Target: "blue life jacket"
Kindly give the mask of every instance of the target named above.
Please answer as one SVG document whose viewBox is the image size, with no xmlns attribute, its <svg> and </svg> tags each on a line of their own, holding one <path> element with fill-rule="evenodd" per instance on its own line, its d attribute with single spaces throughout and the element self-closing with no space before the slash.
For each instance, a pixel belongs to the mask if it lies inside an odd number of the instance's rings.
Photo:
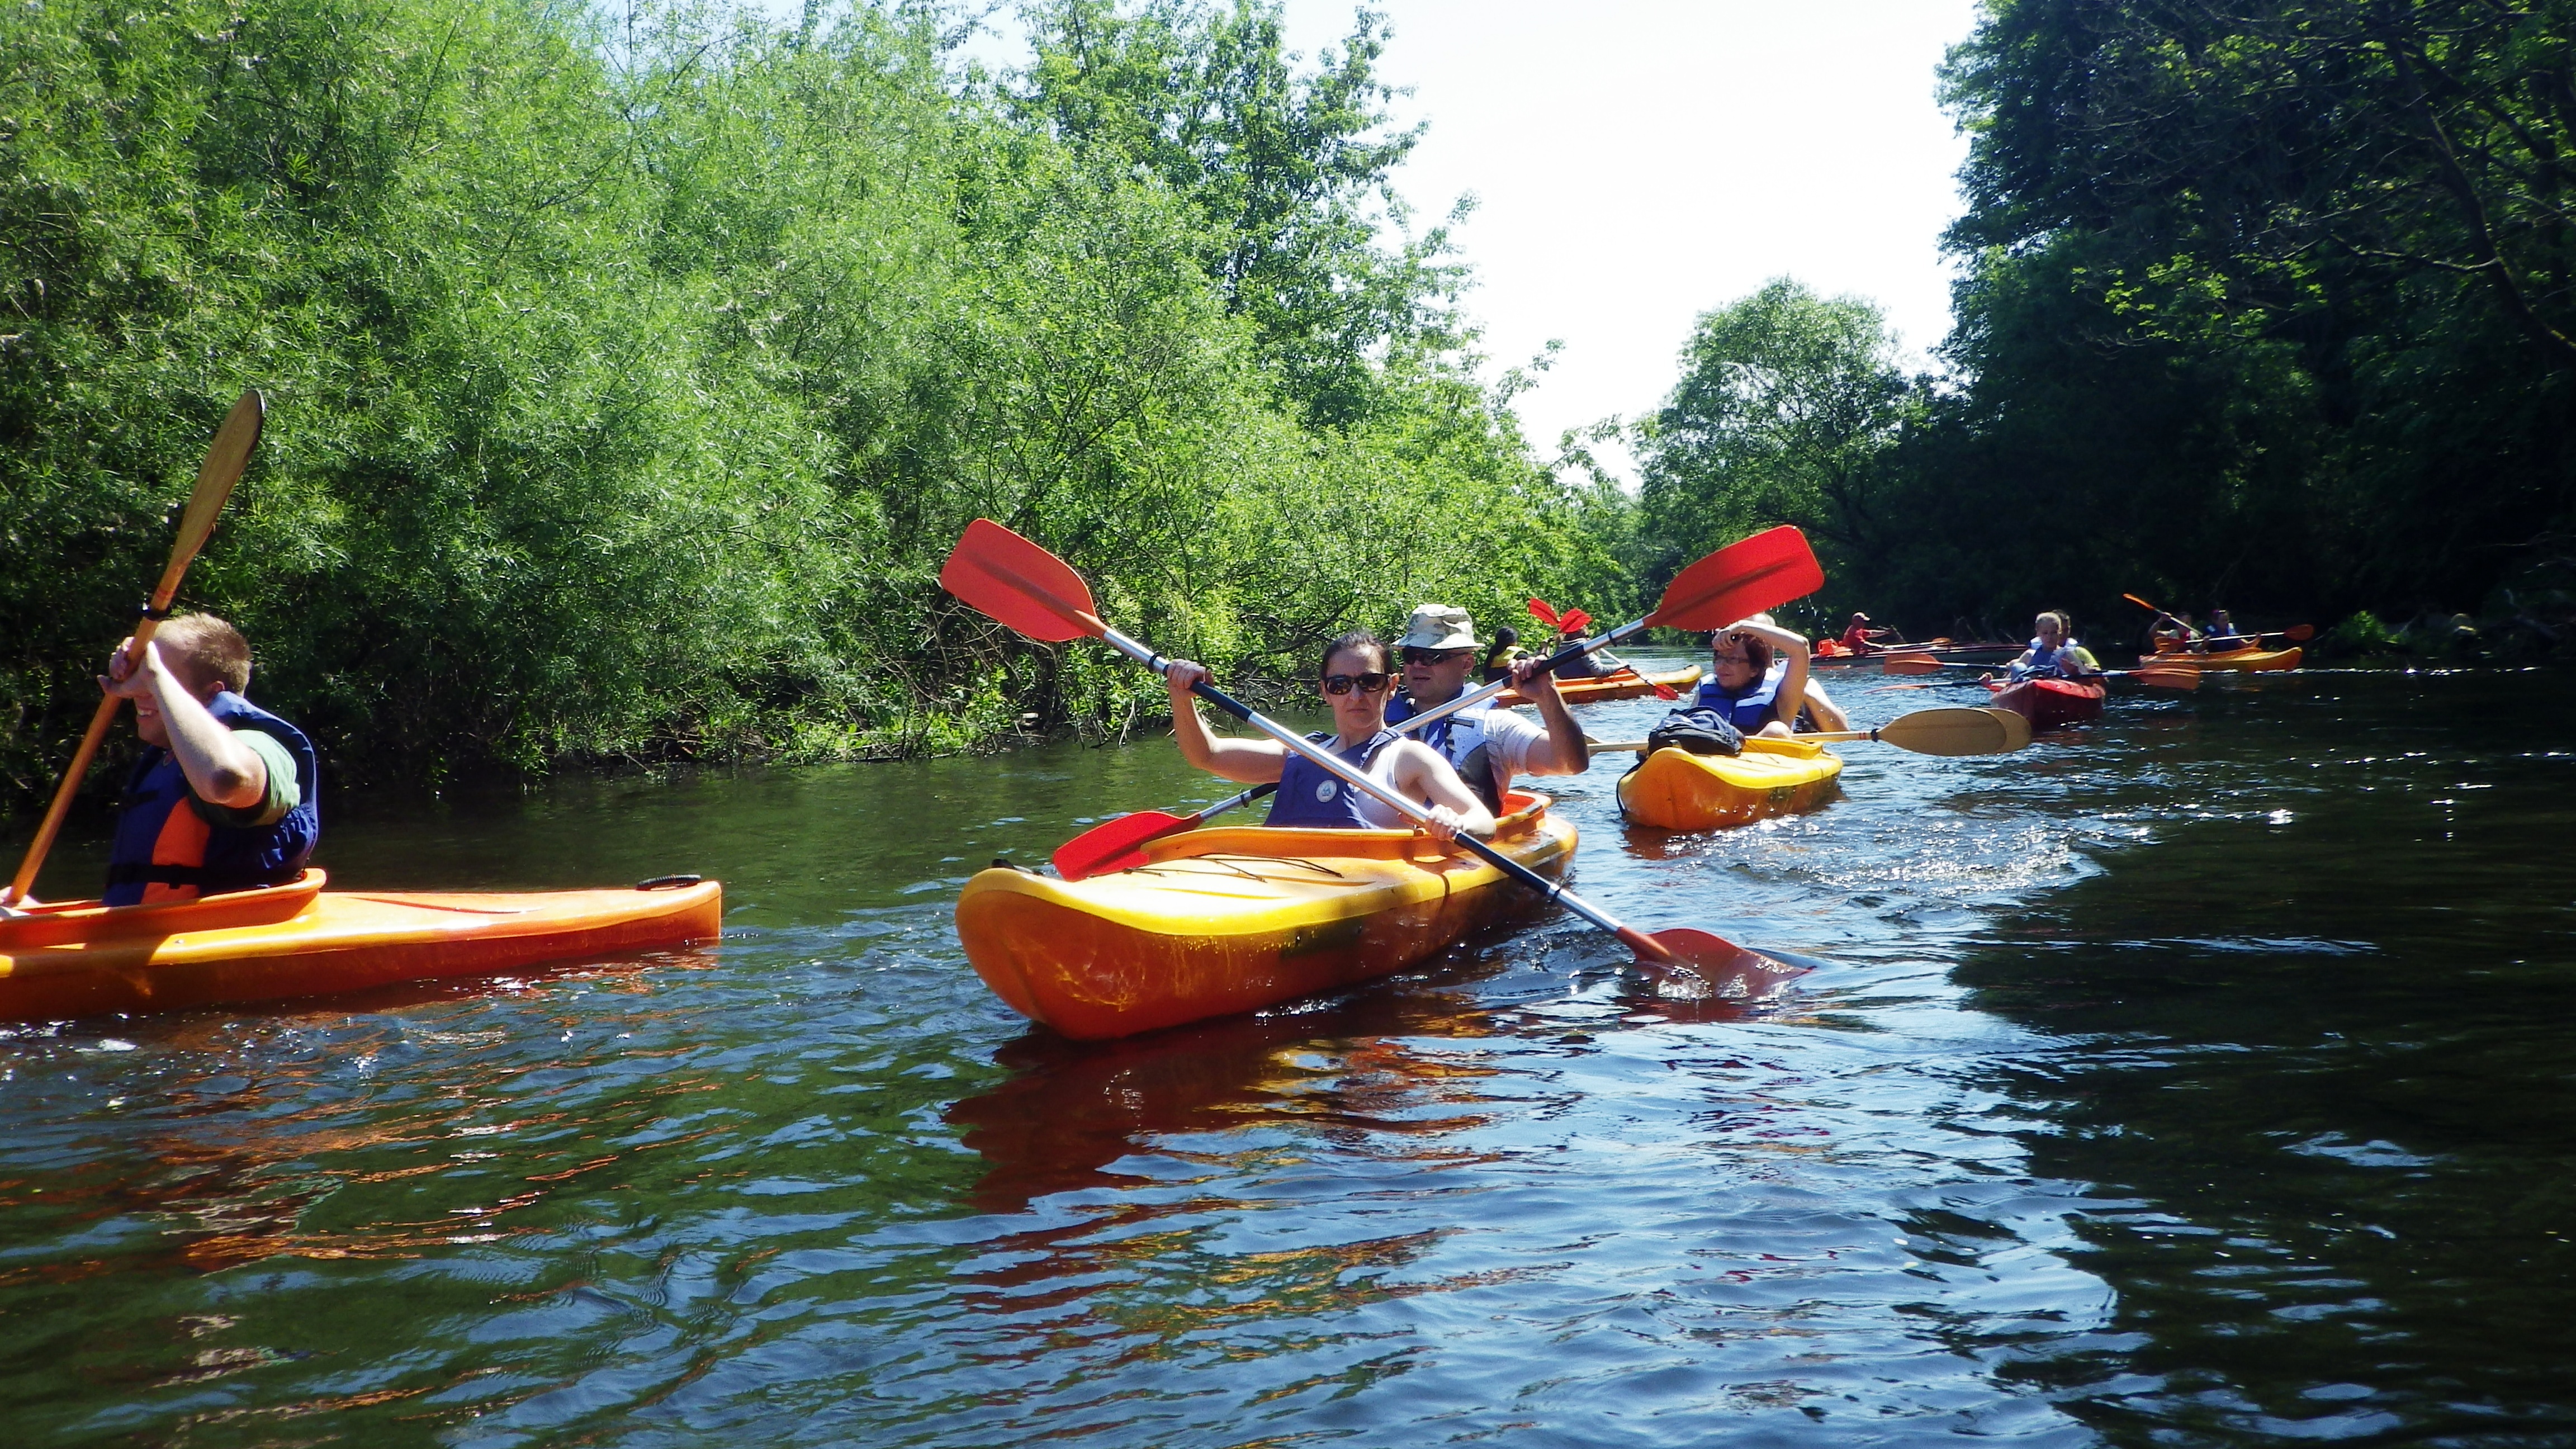
<svg viewBox="0 0 2576 1449">
<path fill-rule="evenodd" d="M 271 826 L 245 828 L 220 822 L 215 810 L 196 798 L 177 759 L 166 748 L 147 747 L 129 778 L 117 820 L 104 903 L 111 906 L 172 902 L 291 881 L 303 870 L 318 840 L 318 760 L 309 739 L 294 726 L 226 689 L 206 707 L 227 728 L 259 730 L 284 744 L 295 763 L 300 802 Z"/>
<path fill-rule="evenodd" d="M 1301 754 L 1291 753 L 1284 763 L 1280 784 L 1264 824 L 1273 827 L 1341 829 L 1386 829 L 1361 814 L 1365 794 Z M 1334 754 L 1364 773 L 1369 772 L 1383 749 L 1401 739 L 1392 730 L 1383 730 L 1350 750 L 1332 750 Z M 1308 739 L 1329 749 L 1337 736 L 1327 733 L 1309 734 Z"/>
<path fill-rule="evenodd" d="M 1452 713 L 1413 733 L 1415 737 L 1448 760 L 1470 788 L 1498 818 L 1503 813 L 1501 789 L 1489 747 L 1491 711 L 1482 705 Z M 1385 716 L 1389 725 L 1400 724 L 1424 711 L 1415 706 L 1408 695 L 1399 694 L 1389 702 Z"/>
<path fill-rule="evenodd" d="M 1775 661 L 1762 677 L 1735 691 L 1726 690 L 1713 676 L 1702 682 L 1694 700 L 1694 706 L 1716 711 L 1740 732 L 1751 735 L 1776 720 L 1774 704 L 1787 675 L 1786 661 Z"/>
<path fill-rule="evenodd" d="M 2016 682 L 2028 679 L 2070 677 L 2076 672 L 2071 668 L 2070 652 L 2074 644 L 2071 639 L 2064 642 L 2054 651 L 2049 650 L 2037 636 L 2028 643 L 2033 662 L 2026 664 L 2016 661 L 2008 667 L 2008 677 Z"/>
</svg>

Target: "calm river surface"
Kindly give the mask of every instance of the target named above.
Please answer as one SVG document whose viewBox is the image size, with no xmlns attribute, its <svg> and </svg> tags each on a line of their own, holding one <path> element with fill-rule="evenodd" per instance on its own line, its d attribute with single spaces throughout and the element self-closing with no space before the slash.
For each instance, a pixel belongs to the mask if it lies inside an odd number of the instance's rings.
<svg viewBox="0 0 2576 1449">
<path fill-rule="evenodd" d="M 1844 798 L 1817 814 L 1713 836 L 1631 835 L 1616 821 L 1610 761 L 1558 792 L 1582 830 L 1581 889 L 1648 927 L 1693 923 L 1815 964 L 1788 998 L 1749 1020 L 1694 1018 L 1622 969 L 1628 953 L 1564 915 L 1346 998 L 1100 1047 L 1035 1034 L 973 977 L 950 926 L 957 886 L 998 853 L 1033 862 L 1095 818 L 1225 794 L 1156 740 L 965 761 L 558 784 L 493 799 L 333 801 L 322 863 L 349 886 L 552 887 L 696 870 L 727 882 L 728 934 L 717 947 L 513 980 L 275 1008 L 0 1029 L 0 1414 L 9 1444 L 547 1444 L 1650 1445 L 1913 1442 L 1971 1433 L 2048 1444 L 2206 1444 L 2317 1437 L 2496 1445 L 2576 1442 L 2576 682 L 2561 674 L 2309 673 L 2117 700 L 2103 724 L 1994 760 L 1936 760 L 1851 745 Z M 1958 697 L 1837 682 L 1864 721 Z M 1591 706 L 1594 734 L 1634 737 L 1660 706 Z M 95 841 L 48 875 L 58 892 L 97 868 Z"/>
</svg>

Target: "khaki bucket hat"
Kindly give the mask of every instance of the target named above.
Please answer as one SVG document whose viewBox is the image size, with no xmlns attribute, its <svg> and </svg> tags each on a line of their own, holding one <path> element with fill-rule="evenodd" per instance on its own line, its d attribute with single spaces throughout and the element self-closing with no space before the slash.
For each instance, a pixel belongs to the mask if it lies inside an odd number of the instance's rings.
<svg viewBox="0 0 2576 1449">
<path fill-rule="evenodd" d="M 1469 613 L 1464 609 L 1438 604 L 1422 604 L 1411 613 L 1405 632 L 1397 642 L 1398 648 L 1451 649 L 1481 649 L 1483 645 L 1475 638 Z"/>
</svg>

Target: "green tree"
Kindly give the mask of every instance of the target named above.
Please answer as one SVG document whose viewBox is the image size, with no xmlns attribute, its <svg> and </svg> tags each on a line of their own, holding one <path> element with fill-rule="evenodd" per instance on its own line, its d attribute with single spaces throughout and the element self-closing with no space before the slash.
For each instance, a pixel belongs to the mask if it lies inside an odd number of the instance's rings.
<svg viewBox="0 0 2576 1449">
<path fill-rule="evenodd" d="M 1683 376 L 1663 406 L 1634 429 L 1642 470 L 1640 537 L 1649 541 L 1638 568 L 1651 589 L 1692 559 L 1767 526 L 1790 522 L 1810 533 L 1832 572 L 1866 571 L 1887 555 L 1894 523 L 1887 506 L 1883 460 L 1921 404 L 1919 390 L 1898 365 L 1896 343 L 1876 306 L 1856 296 L 1823 298 L 1794 280 L 1777 279 L 1750 296 L 1702 315 L 1683 354 Z"/>
</svg>

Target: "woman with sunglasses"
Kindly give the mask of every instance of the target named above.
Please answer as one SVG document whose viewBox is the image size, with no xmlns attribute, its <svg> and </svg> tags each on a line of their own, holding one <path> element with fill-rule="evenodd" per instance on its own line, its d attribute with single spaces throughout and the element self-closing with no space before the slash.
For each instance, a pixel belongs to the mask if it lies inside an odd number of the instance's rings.
<svg viewBox="0 0 2576 1449">
<path fill-rule="evenodd" d="M 1701 685 L 1693 706 L 1715 711 L 1743 734 L 1788 737 L 1801 709 L 1807 707 L 1810 693 L 1808 640 L 1773 623 L 1765 616 L 1756 616 L 1716 632 L 1711 639 L 1712 673 Z"/>
<path fill-rule="evenodd" d="M 1386 728 L 1385 709 L 1394 680 L 1388 647 L 1365 630 L 1344 634 L 1326 646 L 1319 672 L 1319 690 L 1333 713 L 1335 730 L 1308 737 L 1391 790 L 1428 808 L 1431 818 L 1421 828 L 1444 841 L 1461 832 L 1490 837 L 1495 817 L 1438 752 Z M 1175 658 L 1166 669 L 1177 743 L 1185 760 L 1194 767 L 1245 784 L 1280 783 L 1266 825 L 1277 827 L 1352 829 L 1402 829 L 1410 823 L 1396 810 L 1273 740 L 1215 737 L 1199 714 L 1190 687 L 1210 675 L 1203 665 Z"/>
</svg>

